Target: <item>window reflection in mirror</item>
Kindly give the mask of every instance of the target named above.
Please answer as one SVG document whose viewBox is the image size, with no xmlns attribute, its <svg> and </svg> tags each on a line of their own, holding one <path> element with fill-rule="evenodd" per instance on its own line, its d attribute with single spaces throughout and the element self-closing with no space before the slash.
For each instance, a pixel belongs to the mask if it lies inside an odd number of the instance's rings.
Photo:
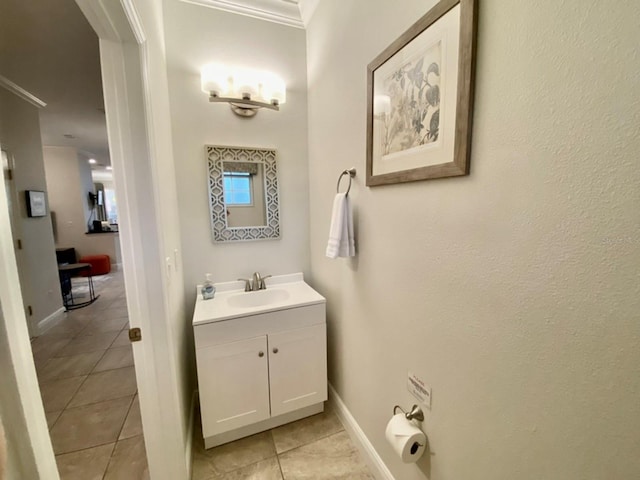
<svg viewBox="0 0 640 480">
<path fill-rule="evenodd" d="M 276 159 L 277 150 L 270 148 L 205 145 L 205 150 L 208 174 L 209 201 L 213 241 L 216 243 L 276 239 L 280 238 L 277 164 Z"/>
<path fill-rule="evenodd" d="M 227 228 L 238 228 L 260 226 L 266 226 L 267 222 L 266 216 L 263 165 L 259 163 L 229 162 L 223 162 L 223 180 L 224 198 L 227 216 Z"/>
</svg>

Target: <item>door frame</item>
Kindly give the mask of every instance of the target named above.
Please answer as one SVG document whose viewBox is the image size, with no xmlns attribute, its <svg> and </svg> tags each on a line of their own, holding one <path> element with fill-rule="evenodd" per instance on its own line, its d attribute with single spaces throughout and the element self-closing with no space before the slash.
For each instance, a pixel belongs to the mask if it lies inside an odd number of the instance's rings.
<svg viewBox="0 0 640 480">
<path fill-rule="evenodd" d="M 175 480 L 191 478 L 190 432 L 186 432 L 181 418 L 178 361 L 172 347 L 173 337 L 169 285 L 173 271 L 170 261 L 163 256 L 164 244 L 159 196 L 162 192 L 157 175 L 153 106 L 149 84 L 149 57 L 147 41 L 143 25 L 132 0 L 75 0 L 98 36 L 109 146 L 118 201 L 122 260 L 131 328 L 142 328 L 143 341 L 132 343 L 145 442 L 150 474 L 154 480 Z"/>
<path fill-rule="evenodd" d="M 168 285 L 175 273 L 168 258 L 164 260 L 162 253 L 165 247 L 158 198 L 160 190 L 154 158 L 155 148 L 151 97 L 149 93 L 148 54 L 145 34 L 133 0 L 75 0 L 99 38 L 103 87 L 110 150 L 116 188 L 119 197 L 120 237 L 122 241 L 122 257 L 130 325 L 142 329 L 143 340 L 132 344 L 149 470 L 152 480 L 178 480 L 190 478 L 190 432 L 185 431 L 180 399 L 180 375 L 177 356 L 173 348 L 174 336 L 171 323 L 171 301 Z M 0 343 L 6 341 L 12 370 L 5 373 L 16 381 L 4 393 L 18 398 L 22 408 L 20 417 L 26 425 L 26 440 L 30 446 L 28 467 L 37 470 L 40 479 L 59 479 L 31 351 L 10 228 L 6 201 L 3 184 L 0 188 L 0 258 L 0 288 Z"/>
<path fill-rule="evenodd" d="M 17 192 L 14 174 L 16 170 L 14 157 L 9 146 L 5 143 L 0 149 L 0 155 L 4 153 L 7 157 L 8 169 L 11 173 L 10 179 L 3 179 L 8 185 L 9 190 L 6 190 L 7 185 L 5 185 L 6 194 L 11 200 L 9 207 L 9 216 L 16 259 L 21 288 L 24 288 L 27 279 L 26 279 L 23 254 L 18 247 L 18 240 L 22 239 L 21 226 L 17 220 L 20 216 L 18 190 Z M 36 329 L 29 318 L 27 324 L 30 337 L 36 336 Z M 23 306 L 26 313 L 27 305 L 27 301 L 23 297 Z M 3 167 L 3 178 L 5 174 Z"/>
</svg>

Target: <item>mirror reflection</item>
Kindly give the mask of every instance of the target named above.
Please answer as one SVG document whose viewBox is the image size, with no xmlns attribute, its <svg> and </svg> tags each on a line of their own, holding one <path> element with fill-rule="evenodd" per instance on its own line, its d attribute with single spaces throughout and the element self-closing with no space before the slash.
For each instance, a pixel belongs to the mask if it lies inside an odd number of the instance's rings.
<svg viewBox="0 0 640 480">
<path fill-rule="evenodd" d="M 278 239 L 280 235 L 277 168 L 276 161 L 276 150 L 267 148 L 219 146 L 207 145 L 205 149 L 208 168 L 209 197 L 213 242 L 252 241 L 270 239 Z"/>
<path fill-rule="evenodd" d="M 223 165 L 223 180 L 224 200 L 226 208 L 227 226 L 231 228 L 258 226 L 266 226 L 266 217 L 264 179 L 264 168 L 262 163 L 233 162 L 225 161 Z"/>
</svg>

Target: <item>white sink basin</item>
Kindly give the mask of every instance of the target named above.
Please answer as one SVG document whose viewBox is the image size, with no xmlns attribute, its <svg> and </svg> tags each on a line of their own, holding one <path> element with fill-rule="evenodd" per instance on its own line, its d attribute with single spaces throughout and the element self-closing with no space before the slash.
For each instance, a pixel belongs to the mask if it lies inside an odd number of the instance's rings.
<svg viewBox="0 0 640 480">
<path fill-rule="evenodd" d="M 290 297 L 290 292 L 282 288 L 275 288 L 271 289 L 263 290 L 252 292 L 245 292 L 228 296 L 226 299 L 229 306 L 236 308 L 247 308 L 263 306 L 285 301 Z"/>
<path fill-rule="evenodd" d="M 253 292 L 244 292 L 244 282 L 232 282 L 216 283 L 216 293 L 214 298 L 209 300 L 203 300 L 198 286 L 198 293 L 193 318 L 193 325 L 216 322 L 294 308 L 310 305 L 324 303 L 326 299 L 304 282 L 302 273 L 286 275 L 274 276 L 266 281 L 266 289 Z"/>
</svg>

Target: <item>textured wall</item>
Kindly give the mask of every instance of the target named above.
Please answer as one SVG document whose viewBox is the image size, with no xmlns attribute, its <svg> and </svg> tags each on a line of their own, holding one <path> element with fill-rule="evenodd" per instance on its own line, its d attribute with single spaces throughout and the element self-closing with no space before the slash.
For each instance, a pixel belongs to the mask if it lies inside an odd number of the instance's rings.
<svg viewBox="0 0 640 480">
<path fill-rule="evenodd" d="M 165 6 L 165 22 L 174 154 L 176 159 L 182 242 L 184 246 L 184 268 L 185 290 L 188 299 L 194 300 L 196 283 L 203 281 L 205 273 L 210 272 L 214 281 L 228 281 L 251 275 L 254 271 L 276 275 L 308 270 L 308 221 L 307 114 L 305 34 L 302 30 L 182 2 L 166 1 Z M 213 244 L 209 217 L 207 166 L 204 150 L 205 144 L 276 148 L 279 185 L 281 239 L 277 240 L 223 244 Z M 200 88 L 200 68 L 211 61 L 271 71 L 281 76 L 287 84 L 287 101 L 278 112 L 262 109 L 255 118 L 248 119 L 235 116 L 226 104 L 211 104 Z"/>
<path fill-rule="evenodd" d="M 398 480 L 523 479 L 628 479 L 640 477 L 640 348 L 640 224 L 639 115 L 637 28 L 640 3 L 622 0 L 613 5 L 592 1 L 481 1 L 471 173 L 468 177 L 371 188 L 364 187 L 366 94 L 366 65 L 434 3 L 415 0 L 401 2 L 355 0 L 351 2 L 321 2 L 308 28 L 310 194 L 312 282 L 328 299 L 330 380 Z M 433 408 L 424 421 L 432 453 L 415 465 L 402 465 L 384 441 L 384 428 L 394 404 L 411 405 L 405 386 L 408 368 L 419 374 L 433 387 Z M 354 260 L 328 260 L 324 255 L 335 182 L 340 170 L 355 165 L 359 170 L 352 190 L 359 254 Z"/>
<path fill-rule="evenodd" d="M 56 247 L 74 247 L 78 258 L 86 255 L 105 254 L 109 255 L 112 264 L 118 262 L 119 238 L 118 234 L 90 235 L 86 234 L 91 221 L 96 219 L 94 212 L 93 216 L 88 200 L 88 193 L 94 191 L 90 167 L 85 156 L 79 154 L 75 148 L 69 147 L 44 146 L 44 152 L 45 166 L 49 203 L 51 211 L 55 212 L 56 224 Z"/>
<path fill-rule="evenodd" d="M 167 206 L 178 211 L 179 224 L 167 225 L 181 241 L 184 250 L 179 268 L 184 282 L 174 282 L 173 288 L 180 288 L 184 305 L 183 326 L 187 331 L 180 335 L 182 369 L 194 380 L 195 364 L 191 320 L 196 284 L 203 281 L 207 272 L 211 272 L 213 281 L 229 281 L 257 270 L 265 274 L 290 273 L 308 268 L 308 219 L 306 117 L 306 75 L 304 31 L 172 0 L 163 2 L 163 16 L 166 47 L 166 70 L 171 114 L 162 117 L 165 136 L 172 138 L 172 145 L 163 155 L 172 155 L 175 160 L 175 178 L 164 178 L 163 184 L 174 181 L 176 186 L 165 201 Z M 213 244 L 209 217 L 207 167 L 204 149 L 206 144 L 274 147 L 278 149 L 278 170 L 280 187 L 282 239 L 273 241 L 245 242 L 233 244 Z M 262 111 L 255 118 L 246 119 L 235 116 L 226 105 L 212 105 L 200 88 L 200 66 L 215 61 L 273 70 L 283 76 L 289 85 L 288 101 L 279 112 Z"/>
<path fill-rule="evenodd" d="M 62 299 L 60 290 L 51 217 L 28 218 L 24 190 L 33 190 L 48 191 L 46 181 L 41 140 L 38 109 L 3 88 L 0 88 L 0 144 L 13 158 L 15 163 L 14 180 L 17 193 L 18 214 L 15 219 L 17 230 L 13 237 L 22 239 L 23 250 L 16 251 L 20 268 L 20 280 L 24 304 L 32 307 L 33 315 L 28 318 L 30 335 L 34 336 L 38 334 L 38 323 L 62 309 Z"/>
</svg>

